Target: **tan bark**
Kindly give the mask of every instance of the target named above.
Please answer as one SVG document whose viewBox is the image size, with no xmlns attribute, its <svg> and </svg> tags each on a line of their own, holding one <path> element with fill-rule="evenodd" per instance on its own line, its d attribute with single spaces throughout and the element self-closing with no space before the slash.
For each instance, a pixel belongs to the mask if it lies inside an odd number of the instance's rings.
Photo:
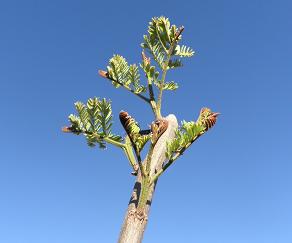
<svg viewBox="0 0 292 243">
<path fill-rule="evenodd" d="M 152 200 L 154 194 L 155 188 L 157 182 L 151 185 L 147 193 L 147 201 L 146 205 L 138 209 L 139 197 L 141 190 L 142 177 L 138 173 L 137 179 L 135 183 L 126 214 L 124 220 L 119 239 L 118 243 L 138 243 L 142 242 L 143 234 L 145 230 L 147 224 L 149 212 L 151 206 Z M 162 166 L 166 159 L 165 155 L 166 149 L 166 142 L 174 138 L 175 134 L 175 130 L 178 126 L 177 120 L 175 116 L 171 114 L 166 117 L 168 121 L 168 128 L 162 135 L 155 146 L 152 157 L 151 161 L 150 172 L 150 176 L 153 176 Z"/>
</svg>

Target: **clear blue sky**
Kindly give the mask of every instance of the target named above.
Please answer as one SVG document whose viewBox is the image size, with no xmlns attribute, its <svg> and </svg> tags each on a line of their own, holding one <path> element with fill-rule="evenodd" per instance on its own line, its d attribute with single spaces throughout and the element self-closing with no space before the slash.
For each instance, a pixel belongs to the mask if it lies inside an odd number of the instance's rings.
<svg viewBox="0 0 292 243">
<path fill-rule="evenodd" d="M 175 113 L 180 120 L 195 120 L 201 107 L 206 106 L 222 113 L 217 126 L 194 145 L 159 181 L 144 242 L 239 243 L 292 243 L 292 176 L 291 127 L 292 117 L 291 78 L 292 34 L 291 1 L 209 1 L 149 1 L 143 4 L 137 1 L 11 1 L 0 2 L 0 83 L 1 128 L 0 151 L 0 243 L 77 243 L 116 242 L 134 181 L 122 152 L 110 146 L 106 151 L 88 148 L 83 138 L 61 133 L 60 128 L 67 123 L 67 116 L 74 111 L 73 103 L 78 100 L 84 101 L 94 96 L 111 98 L 116 119 L 119 111 L 125 109 L 135 116 L 143 127 L 151 122 L 150 110 L 144 103 L 125 91 L 115 89 L 105 80 L 97 76 L 97 69 L 104 68 L 113 53 L 122 54 L 132 63 L 140 60 L 140 44 L 148 23 L 152 16 L 166 15 L 175 24 L 185 26 L 184 41 L 196 50 L 196 56 L 186 61 L 184 68 L 171 72 L 169 78 L 178 81 L 181 87 L 177 92 L 165 95 L 163 114 Z M 121 125 L 115 118 L 114 130 L 123 134 Z"/>
</svg>

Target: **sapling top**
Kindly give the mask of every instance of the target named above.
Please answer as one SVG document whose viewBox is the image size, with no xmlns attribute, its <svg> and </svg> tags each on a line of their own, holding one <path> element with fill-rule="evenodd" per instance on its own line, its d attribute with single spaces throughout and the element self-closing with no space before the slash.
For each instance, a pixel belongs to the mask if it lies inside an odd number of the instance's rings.
<svg viewBox="0 0 292 243">
<path fill-rule="evenodd" d="M 153 121 L 149 129 L 142 130 L 134 118 L 125 111 L 121 111 L 119 115 L 120 121 L 126 133 L 125 137 L 112 133 L 112 111 L 110 101 L 106 99 L 92 98 L 88 99 L 87 103 L 76 102 L 75 107 L 78 113 L 69 115 L 70 126 L 64 127 L 62 131 L 80 135 L 84 135 L 89 146 L 94 146 L 98 144 L 100 148 L 105 148 L 109 143 L 123 150 L 133 170 L 133 175 L 137 175 L 137 182 L 140 186 L 135 192 L 137 196 L 137 203 L 128 211 L 119 242 L 140 242 L 146 225 L 144 221 L 147 217 L 148 211 L 146 207 L 147 201 L 151 200 L 157 180 L 183 153 L 195 141 L 216 124 L 218 113 L 213 112 L 208 108 L 202 108 L 197 121 L 183 121 L 178 128 L 169 127 L 170 120 L 162 116 L 162 99 L 164 91 L 174 91 L 179 87 L 178 83 L 167 78 L 168 70 L 183 67 L 182 59 L 192 57 L 195 51 L 181 43 L 184 28 L 171 25 L 169 19 L 162 16 L 153 18 L 149 24 L 147 34 L 143 36 L 141 60 L 140 64 L 129 64 L 123 56 L 114 54 L 105 70 L 99 70 L 99 75 L 112 83 L 115 88 L 123 88 L 136 96 L 149 105 L 153 112 Z M 168 138 L 164 138 L 163 143 L 157 143 L 168 129 L 175 129 L 172 136 L 169 132 Z M 141 152 L 145 147 L 145 143 L 149 143 L 147 157 L 141 159 Z M 160 156 L 160 162 L 155 161 L 155 153 L 162 153 L 157 151 L 164 151 Z M 133 223 L 132 219 L 140 221 L 143 227 Z M 156 166 L 154 171 L 151 171 L 152 165 Z M 145 78 L 140 78 L 142 73 Z M 157 149 L 157 145 L 163 148 Z"/>
</svg>

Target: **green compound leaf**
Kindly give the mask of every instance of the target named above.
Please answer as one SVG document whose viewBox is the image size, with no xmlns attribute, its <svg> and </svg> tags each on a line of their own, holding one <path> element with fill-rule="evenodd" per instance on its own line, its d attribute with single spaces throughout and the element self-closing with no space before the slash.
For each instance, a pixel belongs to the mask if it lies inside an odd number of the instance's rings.
<svg viewBox="0 0 292 243">
<path fill-rule="evenodd" d="M 140 75 L 138 66 L 135 64 L 133 64 L 129 66 L 128 77 L 128 82 L 127 80 L 126 85 L 128 85 L 132 84 L 135 93 L 138 94 L 146 91 L 147 89 L 146 87 L 140 84 Z"/>
<path fill-rule="evenodd" d="M 171 25 L 169 19 L 163 16 L 154 18 L 149 22 L 148 31 L 148 35 L 144 35 L 143 38 L 144 42 L 141 44 L 142 48 L 148 51 L 148 52 L 156 62 L 161 69 L 163 70 L 167 64 L 166 62 L 168 55 L 175 56 L 186 57 L 190 57 L 195 53 L 191 48 L 184 45 L 178 45 L 178 43 L 182 38 L 181 32 L 183 29 L 183 27 L 177 29 L 176 25 Z M 171 68 L 182 67 L 182 62 L 178 59 L 174 59 L 168 64 L 167 68 Z M 169 49 L 174 46 L 174 49 Z"/>
<path fill-rule="evenodd" d="M 112 112 L 111 105 L 110 101 L 106 100 L 105 98 L 101 100 L 95 97 L 88 100 L 86 105 L 81 102 L 76 102 L 75 105 L 78 115 L 69 114 L 69 120 L 72 125 L 64 130 L 66 130 L 78 135 L 82 133 L 86 138 L 88 145 L 92 147 L 98 144 L 100 148 L 106 148 L 106 143 L 104 139 L 109 138 L 117 142 L 121 142 L 122 140 L 121 136 L 116 135 L 111 132 L 112 120 Z"/>
<path fill-rule="evenodd" d="M 171 159 L 172 155 L 175 153 L 182 151 L 192 144 L 195 139 L 205 130 L 203 126 L 199 125 L 192 121 L 189 122 L 183 121 L 180 127 L 177 129 L 175 138 L 169 142 L 168 141 L 167 146 L 166 155 L 168 159 Z"/>
<path fill-rule="evenodd" d="M 133 90 L 134 92 L 138 94 L 139 93 L 144 92 L 148 89 L 145 86 L 141 85 L 139 70 L 137 65 L 135 64 L 128 65 L 128 64 L 125 58 L 119 55 L 115 55 L 109 60 L 109 64 L 107 67 L 107 78 L 111 80 L 114 87 L 119 88 L 121 85 Z"/>
<path fill-rule="evenodd" d="M 166 53 L 164 49 L 159 42 L 155 43 L 151 43 L 149 36 L 145 35 L 144 36 L 144 43 L 141 44 L 141 46 L 145 49 L 147 49 L 150 54 L 151 54 L 153 58 L 160 68 L 161 69 L 165 68 L 164 67 L 164 63 L 166 58 Z"/>
<path fill-rule="evenodd" d="M 119 82 L 126 85 L 128 73 L 129 68 L 128 64 L 125 59 L 125 58 L 119 55 L 114 55 L 109 61 L 109 66 L 107 66 L 107 68 L 108 74 L 110 78 Z M 111 83 L 117 88 L 121 86 L 118 83 L 114 82 L 113 82 Z"/>
<path fill-rule="evenodd" d="M 177 45 L 175 49 L 175 54 L 176 56 L 185 57 L 189 57 L 193 56 L 195 52 L 189 47 L 188 47 L 184 45 Z"/>
<path fill-rule="evenodd" d="M 155 83 L 156 82 L 158 82 L 159 73 L 160 72 L 156 71 L 156 67 L 155 66 L 151 66 L 150 63 L 147 63 L 143 62 L 140 66 L 144 72 L 147 79 L 150 80 Z"/>
<path fill-rule="evenodd" d="M 175 90 L 179 87 L 178 84 L 173 81 L 169 82 L 164 83 L 163 88 L 163 90 Z"/>
</svg>

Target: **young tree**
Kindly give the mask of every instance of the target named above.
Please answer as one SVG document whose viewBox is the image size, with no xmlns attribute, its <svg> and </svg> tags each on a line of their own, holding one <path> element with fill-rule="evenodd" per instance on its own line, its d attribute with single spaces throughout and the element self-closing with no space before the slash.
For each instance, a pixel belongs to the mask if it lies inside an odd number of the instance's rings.
<svg viewBox="0 0 292 243">
<path fill-rule="evenodd" d="M 77 115 L 69 115 L 70 126 L 62 128 L 64 132 L 68 132 L 78 135 L 84 135 L 89 146 L 94 146 L 98 144 L 100 148 L 105 148 L 109 143 L 123 150 L 133 170 L 132 174 L 137 177 L 135 183 L 119 238 L 120 243 L 132 243 L 141 242 L 147 222 L 153 194 L 159 177 L 201 136 L 207 132 L 216 122 L 219 113 L 212 112 L 209 108 L 202 108 L 196 121 L 183 121 L 179 127 L 175 115 L 162 116 L 161 109 L 163 91 L 168 90 L 172 91 L 178 89 L 178 84 L 173 81 L 167 82 L 166 77 L 168 70 L 182 67 L 182 58 L 192 57 L 194 52 L 191 48 L 180 44 L 184 27 L 178 27 L 171 25 L 168 18 L 162 17 L 154 17 L 149 24 L 147 35 L 143 35 L 142 52 L 142 59 L 140 64 L 128 64 L 124 57 L 115 54 L 110 60 L 106 71 L 99 70 L 99 75 L 110 81 L 115 88 L 124 88 L 145 102 L 151 107 L 154 117 L 150 129 L 141 130 L 134 118 L 125 111 L 121 111 L 119 115 L 120 121 L 127 134 L 124 138 L 111 132 L 112 118 L 111 102 L 105 99 L 90 98 L 85 105 L 81 102 L 75 102 Z M 149 144 L 146 158 L 141 159 L 141 152 L 147 142 Z M 143 85 L 140 78 L 139 66 L 144 74 L 147 84 Z M 154 91 L 157 91 L 157 96 Z"/>
</svg>

